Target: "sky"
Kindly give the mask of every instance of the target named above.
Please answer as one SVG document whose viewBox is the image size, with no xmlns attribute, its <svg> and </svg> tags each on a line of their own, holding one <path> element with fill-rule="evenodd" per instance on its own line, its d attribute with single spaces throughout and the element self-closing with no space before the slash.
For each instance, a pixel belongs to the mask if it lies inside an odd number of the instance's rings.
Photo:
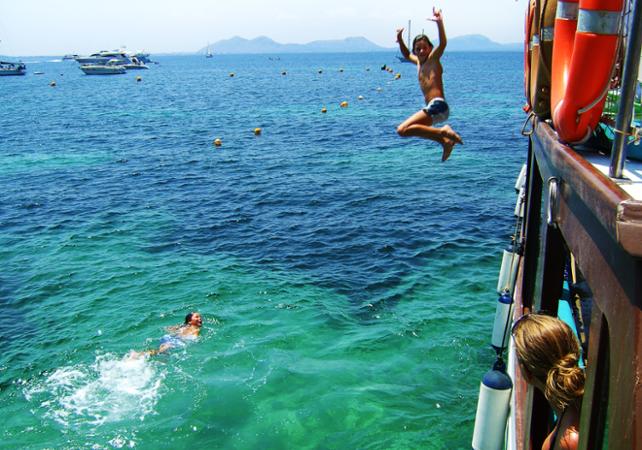
<svg viewBox="0 0 642 450">
<path fill-rule="evenodd" d="M 13 56 L 87 54 L 101 50 L 124 47 L 132 51 L 143 50 L 153 53 L 196 52 L 211 43 L 237 36 L 249 39 L 266 36 L 280 43 L 306 43 L 310 41 L 362 36 L 383 47 L 395 47 L 395 30 L 412 20 L 412 35 L 424 31 L 432 37 L 437 35 L 435 24 L 426 20 L 432 13 L 432 3 L 416 0 L 397 1 L 335 0 L 33 0 L 0 0 L 0 54 Z M 528 0 L 443 0 L 437 6 L 442 8 L 447 36 L 454 37 L 469 34 L 481 34 L 499 43 L 522 42 L 524 15 Z"/>
</svg>

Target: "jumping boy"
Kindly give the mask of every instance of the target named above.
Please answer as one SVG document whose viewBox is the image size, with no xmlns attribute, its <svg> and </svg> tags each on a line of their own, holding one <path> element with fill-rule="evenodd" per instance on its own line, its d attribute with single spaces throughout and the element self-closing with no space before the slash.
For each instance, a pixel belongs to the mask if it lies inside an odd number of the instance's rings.
<svg viewBox="0 0 642 450">
<path fill-rule="evenodd" d="M 433 125 L 447 120 L 449 116 L 449 107 L 445 100 L 442 77 L 443 71 L 440 59 L 445 49 L 447 41 L 443 23 L 442 11 L 433 7 L 433 17 L 428 19 L 436 22 L 439 34 L 439 46 L 434 47 L 427 36 L 422 34 L 414 38 L 412 48 L 412 55 L 404 43 L 402 36 L 403 28 L 397 29 L 397 40 L 401 52 L 405 58 L 417 64 L 419 85 L 424 95 L 426 106 L 405 120 L 397 129 L 398 134 L 403 137 L 416 136 L 433 140 L 441 144 L 443 148 L 442 162 L 448 159 L 455 144 L 464 144 L 459 135 L 448 125 L 437 127 Z"/>
</svg>

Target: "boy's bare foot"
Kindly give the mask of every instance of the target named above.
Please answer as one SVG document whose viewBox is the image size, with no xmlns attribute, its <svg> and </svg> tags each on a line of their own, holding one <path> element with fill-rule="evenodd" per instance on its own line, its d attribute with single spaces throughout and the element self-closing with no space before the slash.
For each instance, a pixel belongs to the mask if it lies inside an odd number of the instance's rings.
<svg viewBox="0 0 642 450">
<path fill-rule="evenodd" d="M 448 138 L 443 138 L 442 146 L 443 148 L 442 158 L 441 161 L 443 162 L 447 160 L 452 152 L 455 144 L 455 141 L 452 140 Z"/>
<path fill-rule="evenodd" d="M 459 134 L 458 134 L 448 125 L 444 125 L 442 128 L 442 133 L 448 138 L 456 143 L 463 145 L 463 142 Z"/>
</svg>

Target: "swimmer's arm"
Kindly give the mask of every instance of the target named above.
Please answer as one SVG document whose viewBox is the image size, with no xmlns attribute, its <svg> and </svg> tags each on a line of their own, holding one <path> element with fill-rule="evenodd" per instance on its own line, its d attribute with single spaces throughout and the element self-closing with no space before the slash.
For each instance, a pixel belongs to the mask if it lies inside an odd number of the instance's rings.
<svg viewBox="0 0 642 450">
<path fill-rule="evenodd" d="M 401 28 L 397 29 L 397 40 L 401 52 L 404 57 L 405 58 L 413 62 L 417 63 L 419 61 L 418 60 L 415 55 L 412 55 L 403 40 L 402 33 L 404 29 L 405 28 Z"/>
<path fill-rule="evenodd" d="M 428 19 L 429 20 L 436 22 L 438 28 L 439 38 L 439 42 L 438 46 L 434 48 L 430 56 L 431 58 L 435 58 L 439 59 L 443 54 L 445 50 L 447 43 L 447 39 L 443 22 L 443 18 L 441 10 L 433 7 L 433 17 Z"/>
</svg>

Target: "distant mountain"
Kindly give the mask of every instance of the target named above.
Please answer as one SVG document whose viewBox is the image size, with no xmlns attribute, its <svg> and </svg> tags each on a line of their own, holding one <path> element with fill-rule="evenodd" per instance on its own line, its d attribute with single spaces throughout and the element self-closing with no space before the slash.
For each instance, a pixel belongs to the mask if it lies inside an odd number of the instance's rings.
<svg viewBox="0 0 642 450">
<path fill-rule="evenodd" d="M 216 54 L 247 54 L 254 53 L 258 54 L 269 53 L 331 53 L 336 52 L 340 53 L 390 51 L 391 49 L 378 46 L 365 38 L 361 37 L 350 37 L 339 40 L 323 40 L 313 41 L 306 44 L 283 44 L 276 42 L 269 38 L 264 36 L 249 40 L 237 36 L 230 39 L 218 41 L 209 47 Z M 204 53 L 207 48 L 200 49 L 198 53 Z"/>
<path fill-rule="evenodd" d="M 482 35 L 473 34 L 469 35 L 459 36 L 448 39 L 447 51 L 523 51 L 523 44 L 519 43 L 502 44 L 493 41 Z"/>
<path fill-rule="evenodd" d="M 306 44 L 282 44 L 264 36 L 250 40 L 237 36 L 232 38 L 219 41 L 209 46 L 210 50 L 216 54 L 267 54 L 282 53 L 346 53 L 369 52 L 383 52 L 398 51 L 397 47 L 386 48 L 377 45 L 363 37 L 350 37 L 338 40 L 319 40 L 310 42 Z M 449 38 L 447 51 L 521 51 L 523 47 L 520 43 L 506 44 L 497 43 L 482 35 L 467 35 Z M 206 46 L 197 52 L 203 54 L 208 50 Z"/>
</svg>

